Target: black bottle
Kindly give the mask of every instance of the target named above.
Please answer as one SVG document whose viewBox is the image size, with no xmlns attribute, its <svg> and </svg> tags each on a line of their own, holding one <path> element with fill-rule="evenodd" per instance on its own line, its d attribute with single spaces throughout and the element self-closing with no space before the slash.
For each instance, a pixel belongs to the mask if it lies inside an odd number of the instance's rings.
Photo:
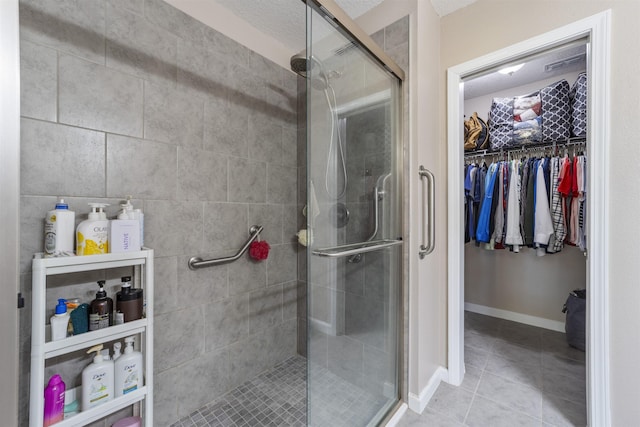
<svg viewBox="0 0 640 427">
<path fill-rule="evenodd" d="M 106 291 L 104 289 L 105 280 L 101 280 L 97 282 L 100 288 L 96 295 L 96 299 L 93 300 L 90 305 L 89 318 L 89 330 L 92 331 L 108 327 L 113 325 L 113 300 L 107 297 Z"/>
</svg>

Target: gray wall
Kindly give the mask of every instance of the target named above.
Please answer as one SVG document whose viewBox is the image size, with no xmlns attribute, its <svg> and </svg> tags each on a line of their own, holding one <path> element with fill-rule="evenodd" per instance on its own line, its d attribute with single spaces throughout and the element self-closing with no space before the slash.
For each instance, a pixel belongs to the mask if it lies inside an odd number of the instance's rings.
<svg viewBox="0 0 640 427">
<path fill-rule="evenodd" d="M 155 249 L 155 425 L 167 425 L 296 352 L 296 247 L 292 240 L 297 228 L 296 76 L 159 0 L 22 0 L 20 5 L 22 101 L 21 204 L 21 256 L 22 290 L 30 303 L 31 289 L 30 261 L 32 253 L 42 251 L 43 217 L 63 195 L 80 221 L 88 211 L 87 201 L 110 202 L 109 215 L 116 214 L 118 202 L 131 193 L 135 205 L 145 211 L 145 245 Z M 272 245 L 269 260 L 256 263 L 245 257 L 235 263 L 194 272 L 186 268 L 189 256 L 214 257 L 233 253 L 247 237 L 250 224 L 264 225 L 262 237 Z M 21 312 L 21 425 L 27 423 L 30 337 L 30 308 Z M 79 385 L 79 374 L 90 358 L 80 354 L 63 360 L 54 360 L 47 366 L 48 372 L 61 372 L 67 385 Z M 122 271 L 70 278 L 69 283 L 84 283 L 79 294 L 86 302 L 93 298 L 93 280 L 106 276 L 111 294 Z M 58 293 L 70 292 L 62 285 Z"/>
</svg>

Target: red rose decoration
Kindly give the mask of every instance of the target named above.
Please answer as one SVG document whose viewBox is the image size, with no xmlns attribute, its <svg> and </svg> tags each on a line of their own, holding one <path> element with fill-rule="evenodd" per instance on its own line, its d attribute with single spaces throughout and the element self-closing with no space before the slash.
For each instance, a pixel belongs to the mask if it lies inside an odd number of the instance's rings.
<svg viewBox="0 0 640 427">
<path fill-rule="evenodd" d="M 265 241 L 255 241 L 251 243 L 249 250 L 249 254 L 253 259 L 258 260 L 262 260 L 267 259 L 270 248 L 270 245 Z"/>
</svg>

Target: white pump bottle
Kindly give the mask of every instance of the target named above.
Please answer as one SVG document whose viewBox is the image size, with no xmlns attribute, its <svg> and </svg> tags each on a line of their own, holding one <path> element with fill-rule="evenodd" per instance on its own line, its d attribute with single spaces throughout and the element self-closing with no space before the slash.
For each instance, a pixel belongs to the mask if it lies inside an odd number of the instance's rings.
<svg viewBox="0 0 640 427">
<path fill-rule="evenodd" d="M 125 345 L 124 354 L 115 360 L 115 389 L 116 397 L 135 391 L 143 386 L 143 354 L 133 349 L 134 336 L 125 338 Z"/>
<path fill-rule="evenodd" d="M 107 402 L 114 398 L 114 365 L 113 361 L 105 361 L 101 353 L 103 346 L 101 343 L 87 350 L 87 353 L 97 353 L 93 359 L 93 363 L 89 364 L 82 372 L 82 412 Z"/>
</svg>

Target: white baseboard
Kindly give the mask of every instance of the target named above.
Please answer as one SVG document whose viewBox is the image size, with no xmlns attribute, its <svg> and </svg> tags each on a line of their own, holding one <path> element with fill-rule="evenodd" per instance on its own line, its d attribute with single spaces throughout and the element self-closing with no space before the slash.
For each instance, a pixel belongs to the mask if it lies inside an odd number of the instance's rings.
<svg viewBox="0 0 640 427">
<path fill-rule="evenodd" d="M 406 403 L 403 403 L 396 411 L 392 417 L 387 423 L 384 427 L 393 427 L 397 426 L 399 422 L 402 418 L 406 412 L 408 407 Z"/>
<path fill-rule="evenodd" d="M 565 323 L 548 319 L 495 308 L 471 303 L 465 302 L 464 306 L 466 311 L 477 313 L 529 325 L 560 332 L 565 332 Z"/>
<path fill-rule="evenodd" d="M 448 372 L 446 368 L 439 366 L 429 380 L 427 384 L 419 394 L 419 396 L 409 392 L 408 399 L 409 409 L 417 413 L 421 414 L 439 386 L 440 382 L 448 380 Z"/>
</svg>

